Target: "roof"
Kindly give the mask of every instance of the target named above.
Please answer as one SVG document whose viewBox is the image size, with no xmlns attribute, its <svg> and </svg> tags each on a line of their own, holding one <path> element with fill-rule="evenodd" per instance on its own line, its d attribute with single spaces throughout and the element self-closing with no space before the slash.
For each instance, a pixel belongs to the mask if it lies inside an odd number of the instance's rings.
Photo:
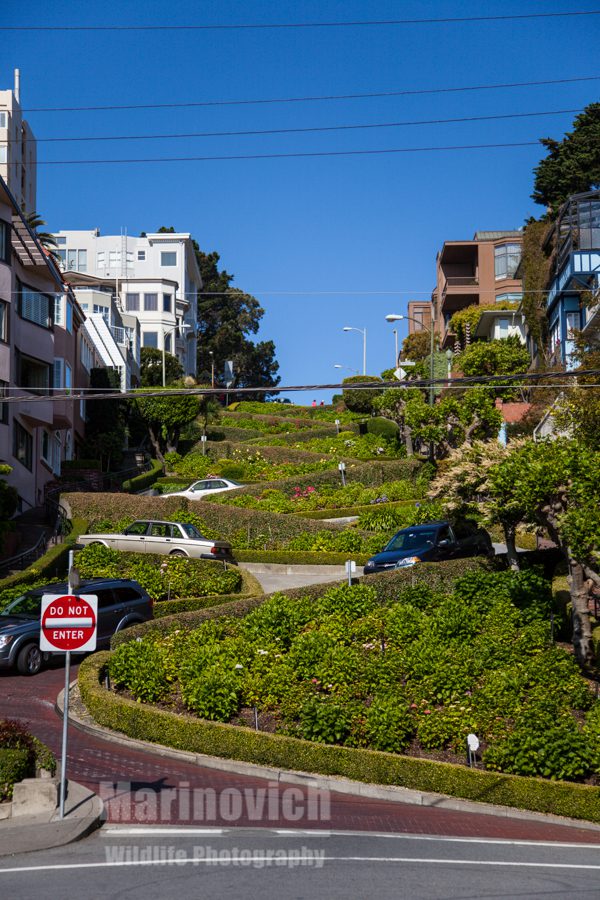
<svg viewBox="0 0 600 900">
<path fill-rule="evenodd" d="M 513 308 L 503 308 L 483 310 L 474 332 L 474 337 L 484 337 L 487 333 L 487 327 L 491 324 L 490 320 L 497 318 L 512 318 L 513 324 L 518 317 L 519 324 L 524 323 L 524 315 L 516 306 Z"/>
<path fill-rule="evenodd" d="M 476 231 L 473 240 L 477 241 L 494 240 L 510 237 L 517 238 L 522 238 L 523 234 L 521 230 L 512 229 L 513 230 L 485 231 Z"/>
</svg>

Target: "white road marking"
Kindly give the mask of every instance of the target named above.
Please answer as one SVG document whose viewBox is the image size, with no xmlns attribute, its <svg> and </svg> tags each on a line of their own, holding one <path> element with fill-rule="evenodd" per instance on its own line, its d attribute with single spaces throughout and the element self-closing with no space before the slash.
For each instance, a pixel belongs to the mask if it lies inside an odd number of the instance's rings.
<svg viewBox="0 0 600 900">
<path fill-rule="evenodd" d="M 600 871 L 600 864 L 579 864 L 515 861 L 502 861 L 405 857 L 326 856 L 320 857 L 321 862 L 347 862 L 401 864 L 448 865 L 497 867 L 534 868 L 557 870 L 587 870 Z M 190 857 L 173 860 L 106 861 L 89 863 L 61 864 L 20 867 L 0 868 L 0 875 L 41 871 L 45 872 L 88 869 L 133 867 L 138 866 L 181 866 L 189 864 L 194 865 L 220 866 L 241 864 L 244 869 L 250 867 L 247 857 L 235 856 L 231 854 L 227 859 L 226 863 L 213 859 Z M 256 856 L 252 854 L 252 863 L 265 863 L 279 868 L 289 861 L 297 865 L 303 861 L 314 863 L 315 859 L 312 855 L 277 856 L 277 861 L 270 855 Z"/>
<path fill-rule="evenodd" d="M 513 846 L 585 849 L 591 849 L 600 851 L 600 843 L 567 842 L 485 838 L 473 837 L 457 837 L 440 835 L 375 832 L 333 830 L 286 829 L 272 829 L 273 833 L 283 837 L 287 835 L 309 837 L 313 836 L 344 837 L 348 836 L 402 840 L 463 843 L 470 844 L 484 844 Z"/>
<path fill-rule="evenodd" d="M 225 829 L 219 828 L 207 828 L 179 827 L 171 826 L 167 827 L 153 826 L 147 827 L 137 826 L 133 827 L 129 826 L 104 826 L 99 833 L 103 837 L 118 835 L 123 836 L 158 835 L 221 835 L 225 833 Z"/>
</svg>

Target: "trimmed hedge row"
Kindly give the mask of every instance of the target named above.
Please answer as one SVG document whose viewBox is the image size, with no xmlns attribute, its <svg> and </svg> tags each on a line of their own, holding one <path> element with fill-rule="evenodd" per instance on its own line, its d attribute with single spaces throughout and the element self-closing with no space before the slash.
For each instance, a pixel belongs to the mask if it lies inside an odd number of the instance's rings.
<svg viewBox="0 0 600 900">
<path fill-rule="evenodd" d="M 318 462 L 328 455 L 324 453 L 279 446 L 265 445 L 258 448 L 255 444 L 250 447 L 244 443 L 226 441 L 220 442 L 206 441 L 206 453 L 213 459 L 227 459 L 237 462 L 244 462 L 246 455 L 251 455 L 254 451 L 266 460 L 275 463 L 307 463 Z M 356 459 L 350 456 L 340 457 L 340 461 L 344 461 L 347 465 L 357 463 Z M 201 443 L 192 447 L 193 451 L 201 451 Z"/>
<path fill-rule="evenodd" d="M 322 551 L 297 551 L 283 550 L 279 551 L 241 550 L 235 550 L 235 558 L 241 562 L 258 562 L 295 565 L 343 565 L 347 560 L 352 559 L 359 565 L 364 565 L 369 557 L 367 554 L 351 552 L 346 553 Z"/>
<path fill-rule="evenodd" d="M 416 503 L 421 503 L 424 501 L 412 500 L 400 500 L 377 504 L 370 504 L 352 507 L 312 510 L 303 510 L 293 513 L 293 515 L 300 518 L 315 519 L 325 519 L 357 516 L 366 511 L 394 509 L 395 508 L 414 508 Z"/>
<path fill-rule="evenodd" d="M 129 493 L 135 493 L 151 486 L 160 476 L 164 470 L 163 464 L 159 460 L 151 459 L 151 469 L 123 482 L 122 486 L 122 490 Z"/>
<path fill-rule="evenodd" d="M 100 678 L 110 654 L 100 653 L 86 659 L 79 669 L 79 683 L 82 700 L 90 713 L 99 724 L 134 738 L 203 754 L 281 768 L 348 778 L 361 782 L 399 786 L 416 790 L 444 794 L 465 799 L 600 822 L 600 792 L 598 788 L 569 783 L 494 773 L 445 763 L 376 751 L 321 744 L 290 737 L 259 732 L 247 728 L 208 721 L 159 709 L 118 696 L 100 686 Z"/>
<path fill-rule="evenodd" d="M 228 441 L 234 442 L 248 440 L 260 437 L 264 434 L 258 429 L 248 429 L 224 425 L 218 425 L 208 429 L 207 436 L 211 442 Z"/>
<path fill-rule="evenodd" d="M 58 577 L 63 577 L 67 572 L 69 552 L 77 541 L 79 535 L 87 530 L 87 520 L 77 517 L 72 520 L 72 529 L 65 539 L 64 543 L 53 546 L 41 557 L 26 569 L 12 574 L 0 580 L 0 595 L 6 590 L 21 586 L 26 587 L 34 582 L 47 578 L 49 581 Z"/>
<path fill-rule="evenodd" d="M 488 562 L 480 558 L 468 558 L 437 563 L 425 563 L 407 570 L 395 570 L 365 577 L 365 583 L 373 587 L 380 602 L 386 604 L 394 601 L 400 591 L 407 587 L 424 582 L 434 590 L 445 589 L 468 571 L 485 570 L 492 568 Z M 269 594 L 262 594 L 257 597 L 249 597 L 220 604 L 213 607 L 147 622 L 130 628 L 115 635 L 110 643 L 113 648 L 120 644 L 143 636 L 150 631 L 168 632 L 175 628 L 190 630 L 197 627 L 204 621 L 225 616 L 242 617 L 265 601 Z M 277 592 L 293 599 L 311 598 L 317 601 L 332 584 L 331 583 L 310 585 Z"/>
<path fill-rule="evenodd" d="M 255 446 L 261 446 L 266 445 L 281 446 L 292 445 L 307 442 L 316 439 L 335 437 L 338 432 L 334 424 L 328 425 L 324 423 L 318 427 L 271 436 L 262 436 L 248 442 Z M 347 423 L 340 427 L 340 430 L 351 431 L 356 434 L 360 433 L 358 423 Z"/>
<path fill-rule="evenodd" d="M 247 598 L 260 596 L 264 593 L 262 587 L 255 576 L 246 570 L 239 569 L 242 579 L 241 592 L 192 598 L 186 598 L 161 601 L 153 606 L 154 620 L 165 617 L 207 608 L 217 603 L 222 604 Z"/>
</svg>

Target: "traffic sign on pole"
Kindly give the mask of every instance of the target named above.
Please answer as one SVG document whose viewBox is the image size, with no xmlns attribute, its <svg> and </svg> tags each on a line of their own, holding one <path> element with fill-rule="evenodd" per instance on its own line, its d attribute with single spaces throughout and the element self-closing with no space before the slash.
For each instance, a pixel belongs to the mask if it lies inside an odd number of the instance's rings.
<svg viewBox="0 0 600 900">
<path fill-rule="evenodd" d="M 41 611 L 40 648 L 43 652 L 88 652 L 96 649 L 97 627 L 97 607 L 98 603 L 96 595 L 60 595 L 44 594 L 42 598 Z"/>
</svg>

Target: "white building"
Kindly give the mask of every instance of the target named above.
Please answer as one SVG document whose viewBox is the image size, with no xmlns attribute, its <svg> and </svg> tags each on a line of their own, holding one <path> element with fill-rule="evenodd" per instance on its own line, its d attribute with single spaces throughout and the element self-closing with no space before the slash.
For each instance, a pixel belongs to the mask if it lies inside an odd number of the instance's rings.
<svg viewBox="0 0 600 900">
<path fill-rule="evenodd" d="M 122 315 L 134 316 L 139 320 L 142 347 L 152 347 L 172 353 L 179 359 L 186 375 L 196 376 L 196 347 L 197 299 L 202 283 L 190 233 L 159 233 L 136 237 L 125 235 L 102 236 L 96 228 L 90 231 L 59 231 L 55 235 L 67 282 L 74 283 L 68 273 L 81 273 L 114 285 L 114 292 Z"/>
<path fill-rule="evenodd" d="M 14 70 L 14 89 L 0 91 L 0 174 L 21 209 L 27 214 L 36 210 L 36 168 L 37 158 L 35 138 L 28 124 L 23 118 L 20 103 L 20 80 L 19 69 Z"/>
</svg>

